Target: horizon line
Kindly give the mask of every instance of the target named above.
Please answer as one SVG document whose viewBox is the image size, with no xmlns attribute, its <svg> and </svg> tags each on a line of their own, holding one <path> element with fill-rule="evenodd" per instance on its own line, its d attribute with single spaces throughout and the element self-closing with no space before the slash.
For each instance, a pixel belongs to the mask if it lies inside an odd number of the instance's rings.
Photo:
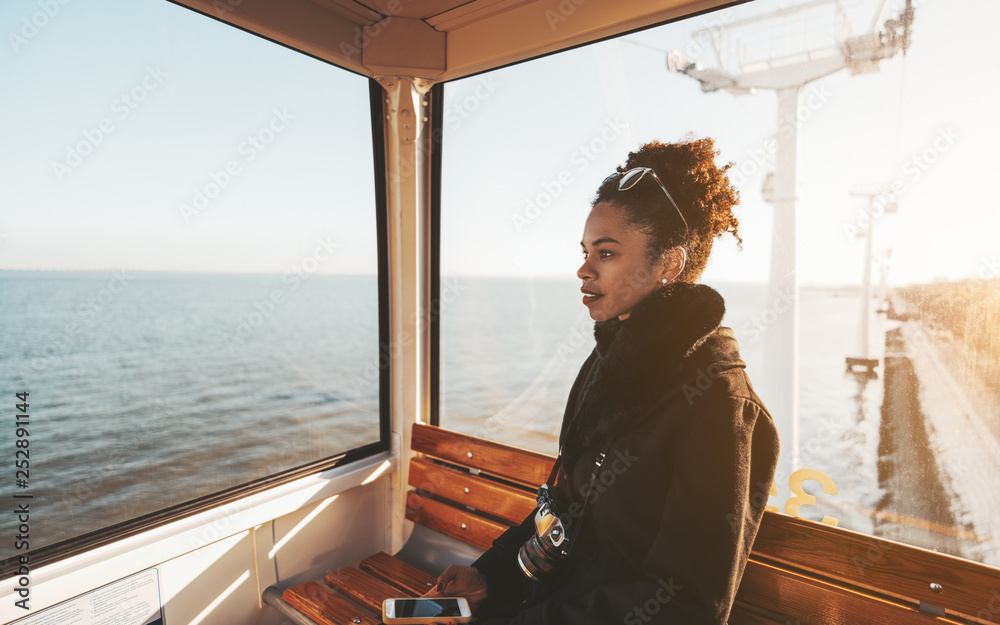
<svg viewBox="0 0 1000 625">
<path fill-rule="evenodd" d="M 70 268 L 4 267 L 0 267 L 0 272 L 75 273 L 102 273 L 114 271 L 172 275 L 209 276 L 281 276 L 289 273 L 251 271 L 245 272 L 203 271 L 152 269 L 140 269 L 116 267 L 77 269 Z M 568 282 L 578 281 L 577 277 L 570 277 L 560 274 L 542 274 L 538 275 L 518 274 L 441 274 L 440 278 L 510 278 L 560 280 Z M 798 284 L 803 288 L 835 288 L 840 289 L 861 288 L 859 283 L 809 281 Z M 938 284 L 968 280 L 983 279 L 976 276 L 968 276 L 957 278 L 939 279 L 932 278 L 922 281 L 890 284 L 891 287 L 904 287 L 925 284 Z M 365 277 L 378 278 L 378 273 L 316 273 L 309 275 L 329 277 Z M 723 278 L 712 281 L 722 284 L 758 285 L 765 286 L 768 282 L 755 280 L 728 280 Z"/>
</svg>

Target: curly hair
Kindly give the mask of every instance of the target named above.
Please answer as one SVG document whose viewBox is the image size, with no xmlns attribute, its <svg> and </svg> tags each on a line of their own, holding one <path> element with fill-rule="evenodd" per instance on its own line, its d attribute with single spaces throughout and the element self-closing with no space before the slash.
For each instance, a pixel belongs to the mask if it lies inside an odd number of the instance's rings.
<svg viewBox="0 0 1000 625">
<path fill-rule="evenodd" d="M 742 250 L 742 240 L 738 232 L 739 223 L 732 211 L 739 202 L 739 193 L 730 183 L 725 173 L 734 163 L 717 167 L 714 160 L 718 153 L 711 138 L 686 139 L 677 143 L 649 142 L 635 152 L 630 152 L 624 165 L 618 167 L 619 174 L 637 167 L 649 167 L 655 172 L 677 204 L 688 226 L 688 233 L 684 235 L 682 223 L 675 216 L 674 210 L 654 180 L 644 181 L 625 191 L 618 191 L 619 177 L 611 175 L 599 188 L 591 207 L 604 201 L 625 211 L 627 222 L 649 236 L 648 254 L 651 264 L 660 258 L 665 251 L 676 246 L 683 246 L 687 253 L 687 263 L 678 280 L 685 282 L 695 282 L 704 271 L 715 238 L 721 238 L 724 233 L 731 232 Z"/>
</svg>

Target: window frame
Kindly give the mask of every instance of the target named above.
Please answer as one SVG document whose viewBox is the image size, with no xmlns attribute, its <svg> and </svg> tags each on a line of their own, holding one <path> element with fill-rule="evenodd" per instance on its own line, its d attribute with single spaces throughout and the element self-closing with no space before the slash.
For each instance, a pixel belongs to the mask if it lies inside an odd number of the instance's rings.
<svg viewBox="0 0 1000 625">
<path fill-rule="evenodd" d="M 430 90 L 431 129 L 430 166 L 430 206 L 429 243 L 430 298 L 431 304 L 429 312 L 429 386 L 429 420 L 431 425 L 440 427 L 440 391 L 441 379 L 440 320 L 442 309 L 440 305 L 441 289 L 440 271 L 442 172 L 442 156 L 444 133 L 443 120 L 444 90 L 446 83 L 436 83 Z"/>
<path fill-rule="evenodd" d="M 391 364 L 379 367 L 379 440 L 341 453 L 275 474 L 269 475 L 236 487 L 207 495 L 23 553 L 15 553 L 0 561 L 0 581 L 17 577 L 21 557 L 29 557 L 33 570 L 133 537 L 164 525 L 208 511 L 314 474 L 345 466 L 390 450 L 391 439 L 390 392 Z M 390 363 L 388 249 L 387 180 L 385 172 L 384 99 L 382 86 L 370 77 L 362 76 L 368 80 L 373 162 L 374 205 L 377 245 L 378 353 L 380 363 Z M 342 71 L 359 74 L 303 52 L 288 48 Z M 268 38 L 263 38 L 273 43 L 287 47 Z M 261 36 L 241 28 L 253 36 Z"/>
<path fill-rule="evenodd" d="M 437 113 L 441 114 L 444 101 L 444 90 L 450 82 L 469 79 L 513 66 L 531 62 L 553 55 L 563 53 L 615 39 L 620 39 L 636 33 L 674 23 L 688 20 L 707 14 L 725 11 L 754 0 L 733 0 L 733 1 L 659 22 L 624 31 L 616 34 L 587 41 L 459 77 L 435 85 Z M 442 167 L 441 154 L 444 149 L 443 132 L 438 135 L 430 171 L 431 187 L 431 239 L 430 243 L 431 273 L 431 302 L 439 302 L 441 295 L 441 209 Z M 431 367 L 430 374 L 430 424 L 441 427 L 440 399 L 443 392 L 441 370 L 441 333 L 440 328 L 441 306 L 434 306 L 434 312 L 431 317 L 430 334 Z M 908 548 L 921 549 L 925 548 L 906 542 L 833 526 L 835 536 L 839 532 L 857 533 L 866 538 L 895 542 Z M 940 555 L 977 566 L 994 567 L 981 561 L 940 551 Z M 767 512 L 791 519 L 802 519 L 820 525 L 820 522 L 776 511 Z M 435 128 L 441 128 L 439 119 L 435 119 Z M 463 432 L 466 437 L 473 435 Z"/>
</svg>

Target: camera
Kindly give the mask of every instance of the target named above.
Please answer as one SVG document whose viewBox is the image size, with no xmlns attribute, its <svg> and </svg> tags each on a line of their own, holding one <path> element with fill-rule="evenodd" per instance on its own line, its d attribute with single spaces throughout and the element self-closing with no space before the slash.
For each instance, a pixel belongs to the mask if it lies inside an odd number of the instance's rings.
<svg viewBox="0 0 1000 625">
<path fill-rule="evenodd" d="M 542 582 L 549 580 L 557 573 L 560 564 L 571 558 L 571 540 L 560 516 L 560 508 L 554 492 L 550 491 L 547 483 L 538 488 L 537 498 L 538 506 L 534 521 L 536 531 L 528 541 L 519 550 L 517 560 L 523 574 L 529 579 Z"/>
</svg>

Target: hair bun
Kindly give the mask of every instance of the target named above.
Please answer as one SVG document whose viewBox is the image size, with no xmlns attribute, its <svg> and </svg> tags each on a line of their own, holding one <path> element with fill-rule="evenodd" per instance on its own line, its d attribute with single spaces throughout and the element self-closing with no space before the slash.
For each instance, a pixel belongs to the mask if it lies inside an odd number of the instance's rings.
<svg viewBox="0 0 1000 625">
<path fill-rule="evenodd" d="M 738 246 L 742 249 L 742 240 L 738 232 L 739 222 L 732 210 L 739 202 L 739 194 L 730 182 L 725 172 L 734 165 L 730 162 L 719 168 L 715 163 L 715 157 L 719 155 L 711 138 L 695 138 L 690 136 L 676 143 L 649 142 L 627 156 L 626 163 L 617 169 L 622 172 L 638 167 L 649 167 L 655 172 L 678 206 L 688 225 L 688 235 L 682 236 L 677 227 L 678 220 L 669 220 L 670 213 L 662 210 L 662 191 L 653 185 L 637 186 L 627 194 L 617 192 L 617 178 L 604 181 L 599 189 L 594 205 L 605 200 L 627 209 L 630 223 L 650 234 L 650 259 L 658 258 L 667 248 L 682 244 L 688 252 L 688 263 L 679 280 L 694 283 L 704 270 L 715 238 L 729 232 L 736 238 Z"/>
</svg>

